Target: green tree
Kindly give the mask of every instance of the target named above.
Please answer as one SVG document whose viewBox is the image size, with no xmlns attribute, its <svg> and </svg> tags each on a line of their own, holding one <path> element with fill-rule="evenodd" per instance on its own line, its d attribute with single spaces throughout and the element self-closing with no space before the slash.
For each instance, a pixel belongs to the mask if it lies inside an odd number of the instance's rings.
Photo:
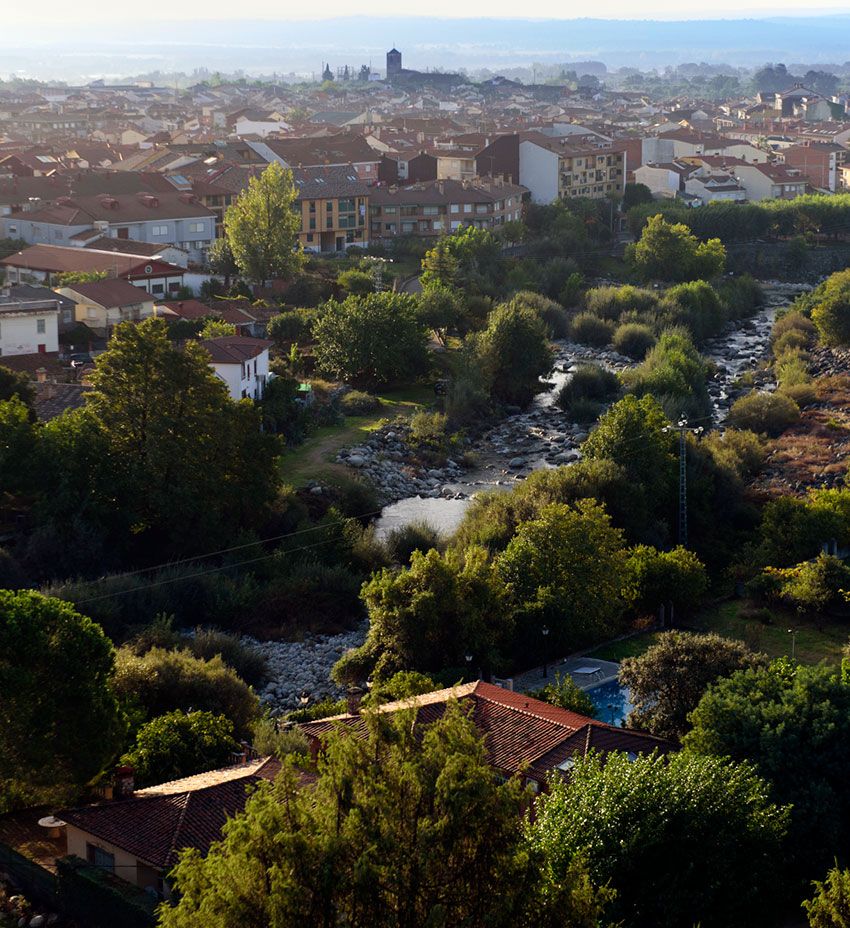
<svg viewBox="0 0 850 928">
<path fill-rule="evenodd" d="M 277 447 L 273 437 L 261 434 L 259 412 L 250 402 L 232 403 L 223 382 L 212 372 L 206 352 L 194 342 L 179 350 L 169 341 L 166 321 L 155 317 L 138 324 L 119 324 L 105 353 L 98 358 L 82 418 L 90 420 L 87 430 L 96 431 L 98 444 L 105 447 L 113 469 L 110 487 L 92 487 L 81 475 L 79 490 L 102 496 L 113 495 L 113 507 L 126 520 L 137 543 L 147 541 L 157 545 L 159 556 L 173 549 L 182 553 L 202 545 L 208 549 L 237 525 L 244 528 L 256 524 L 275 491 L 277 480 L 275 461 Z M 76 418 L 61 417 L 54 425 L 54 438 L 66 443 L 61 433 L 80 424 Z M 48 503 L 58 519 L 66 512 Z"/>
<path fill-rule="evenodd" d="M 681 546 L 669 551 L 661 551 L 648 545 L 638 545 L 629 550 L 625 566 L 624 596 L 628 605 L 636 613 L 654 615 L 660 606 L 672 603 L 676 612 L 693 610 L 700 604 L 708 586 L 708 578 L 705 566 L 693 552 Z"/>
<path fill-rule="evenodd" d="M 313 329 L 316 345 L 316 358 L 322 370 L 345 381 L 369 386 L 396 381 L 410 382 L 426 370 L 428 361 L 425 331 L 417 318 L 415 298 L 406 294 L 383 292 L 362 297 L 350 296 L 343 302 L 331 301 L 325 304 Z"/>
<path fill-rule="evenodd" d="M 556 653 L 565 653 L 582 644 L 615 631 L 622 609 L 620 577 L 625 559 L 622 532 L 612 526 L 604 507 L 594 500 L 584 499 L 572 506 L 556 503 L 545 506 L 534 520 L 521 523 L 504 552 L 497 557 L 496 566 L 517 612 L 517 635 L 525 656 L 541 655 L 543 625 L 552 631 L 545 645 Z"/>
<path fill-rule="evenodd" d="M 629 256 L 639 274 L 645 279 L 683 281 L 714 278 L 723 272 L 727 252 L 718 238 L 701 243 L 686 225 L 679 223 L 668 223 L 661 214 L 648 218 L 639 240 L 629 249 Z"/>
<path fill-rule="evenodd" d="M 232 279 L 239 274 L 239 268 L 233 254 L 228 237 L 224 236 L 214 240 L 207 251 L 207 258 L 212 274 L 224 277 L 224 287 L 229 289 Z"/>
<path fill-rule="evenodd" d="M 850 588 L 850 569 L 837 557 L 820 552 L 813 560 L 804 561 L 792 567 L 771 570 L 780 583 L 780 595 L 791 603 L 802 613 L 820 613 L 845 600 L 843 593 Z"/>
<path fill-rule="evenodd" d="M 830 870 L 824 882 L 814 881 L 815 894 L 812 899 L 803 901 L 803 906 L 807 914 L 810 928 L 850 928 L 850 870 L 840 870 L 837 866 Z"/>
<path fill-rule="evenodd" d="M 687 751 L 705 755 L 727 756 L 737 761 L 751 761 L 772 784 L 776 801 L 793 805 L 787 853 L 793 871 L 804 880 L 823 872 L 836 854 L 844 850 L 850 825 L 850 783 L 846 775 L 850 758 L 850 686 L 843 682 L 839 670 L 834 667 L 793 665 L 783 658 L 765 668 L 740 671 L 719 680 L 708 690 L 690 717 L 692 729 L 682 741 Z"/>
<path fill-rule="evenodd" d="M 110 685 L 114 670 L 114 650 L 100 627 L 65 602 L 30 591 L 13 592 L 0 589 L 0 811 L 17 791 L 37 800 L 81 786 L 99 774 L 109 764 L 121 746 L 126 724 Z"/>
<path fill-rule="evenodd" d="M 237 331 L 235 325 L 213 317 L 206 319 L 197 336 L 201 339 L 210 339 L 228 336 L 235 336 Z"/>
<path fill-rule="evenodd" d="M 513 302 L 496 307 L 488 316 L 487 328 L 476 338 L 476 350 L 490 381 L 492 394 L 504 403 L 526 406 L 540 389 L 540 377 L 550 371 L 553 361 L 553 355 L 547 340 L 545 325 L 536 312 L 526 305 Z"/>
<path fill-rule="evenodd" d="M 448 334 L 452 330 L 457 328 L 461 321 L 463 313 L 460 298 L 456 291 L 443 285 L 431 285 L 423 289 L 418 299 L 417 311 L 420 322 L 434 333 L 435 337 L 445 346 Z"/>
<path fill-rule="evenodd" d="M 131 765 L 139 782 L 144 786 L 166 782 L 228 765 L 232 762 L 232 755 L 239 747 L 233 736 L 233 723 L 224 716 L 202 711 L 185 712 L 177 709 L 143 724 L 137 733 L 134 746 L 122 759 L 122 763 Z"/>
<path fill-rule="evenodd" d="M 699 924 L 709 928 L 733 928 L 775 924 L 775 888 L 781 864 L 781 844 L 787 824 L 787 811 L 772 803 L 769 785 L 749 767 L 710 757 L 676 754 L 669 758 L 656 754 L 634 758 L 622 754 L 576 758 L 568 779 L 552 780 L 550 793 L 542 798 L 536 819 L 529 827 L 531 841 L 550 862 L 557 877 L 577 855 L 584 855 L 593 880 L 617 892 L 611 914 L 619 923 L 638 928 L 680 928 Z"/>
<path fill-rule="evenodd" d="M 654 200 L 650 189 L 647 185 L 640 183 L 627 183 L 625 186 L 622 201 L 622 210 L 626 212 L 635 206 L 646 203 L 650 203 Z"/>
<path fill-rule="evenodd" d="M 161 928 L 230 928 L 233 924 L 336 928 L 435 928 L 442 925 L 499 928 L 596 928 L 610 893 L 593 887 L 578 862 L 564 868 L 558 880 L 549 877 L 540 855 L 528 847 L 519 824 L 527 798 L 517 777 L 499 783 L 488 763 L 482 738 L 461 711 L 450 707 L 443 717 L 423 729 L 404 711 L 395 718 L 365 714 L 359 738 L 340 731 L 329 734 L 319 756 L 316 783 L 304 790 L 295 766 L 287 764 L 275 783 L 261 786 L 249 799 L 245 811 L 228 822 L 222 840 L 214 844 L 206 858 L 193 849 L 184 853 L 174 873 L 178 904 L 160 909 Z"/>
<path fill-rule="evenodd" d="M 288 279 L 295 275 L 303 263 L 303 256 L 296 239 L 301 229 L 301 214 L 295 208 L 298 195 L 290 170 L 273 161 L 259 177 L 252 177 L 247 188 L 228 209 L 224 217 L 225 234 L 235 263 L 243 275 L 260 285 L 273 278 Z"/>
<path fill-rule="evenodd" d="M 569 674 L 562 675 L 556 674 L 554 681 L 546 684 L 542 689 L 529 694 L 536 698 L 561 708 L 592 718 L 596 717 L 596 706 L 588 693 L 577 685 Z"/>
<path fill-rule="evenodd" d="M 351 269 L 340 273 L 337 278 L 337 284 L 349 294 L 360 295 L 366 295 L 375 291 L 375 283 L 373 275 L 362 270 L 355 269 Z"/>
<path fill-rule="evenodd" d="M 657 640 L 642 656 L 625 658 L 620 665 L 619 682 L 628 689 L 634 708 L 627 719 L 629 727 L 646 730 L 665 738 L 680 740 L 689 729 L 688 718 L 710 686 L 717 680 L 742 669 L 764 667 L 767 657 L 753 652 L 743 643 L 713 634 L 697 634 L 669 630 L 660 635 Z"/>
<path fill-rule="evenodd" d="M 38 486 L 37 474 L 35 470 L 39 445 L 39 431 L 31 420 L 31 410 L 16 394 L 9 400 L 0 400 L 0 487 L 4 491 L 14 493 L 34 489 Z"/>
<path fill-rule="evenodd" d="M 456 282 L 458 271 L 458 262 L 451 252 L 447 238 L 440 238 L 432 248 L 427 251 L 421 262 L 422 272 L 420 278 L 423 289 L 428 289 L 433 287 L 444 288 L 452 288 Z"/>
<path fill-rule="evenodd" d="M 840 346 L 850 344 L 850 269 L 832 275 L 810 295 L 810 315 L 821 339 L 827 345 Z"/>
<path fill-rule="evenodd" d="M 361 706 L 377 706 L 385 703 L 397 701 L 434 691 L 440 688 L 431 677 L 416 671 L 399 671 L 387 680 L 379 682 L 371 688 L 362 701 Z"/>
<path fill-rule="evenodd" d="M 377 572 L 363 588 L 362 597 L 369 612 L 369 630 L 365 644 L 343 657 L 334 670 L 335 679 L 343 681 L 363 681 L 371 672 L 378 681 L 403 670 L 416 670 L 431 674 L 449 668 L 466 668 L 465 653 L 472 653 L 478 667 L 485 669 L 498 662 L 500 651 L 509 640 L 512 618 L 505 602 L 503 588 L 483 549 L 470 548 L 465 552 L 449 551 L 444 554 L 432 549 L 426 553 L 415 551 L 407 568 Z"/>
<path fill-rule="evenodd" d="M 95 282 L 108 278 L 108 272 L 104 271 L 78 271 L 63 273 L 57 276 L 55 283 L 56 287 L 70 287 L 76 284 Z"/>
<path fill-rule="evenodd" d="M 31 409 L 34 399 L 34 391 L 30 381 L 25 373 L 16 371 L 4 366 L 0 365 L 0 401 L 6 401 L 16 397 L 24 403 Z"/>
<path fill-rule="evenodd" d="M 233 724 L 237 737 L 246 737 L 259 711 L 259 702 L 251 689 L 218 655 L 208 659 L 200 658 L 185 650 L 170 651 L 156 647 L 139 656 L 126 646 L 118 650 L 114 686 L 116 693 L 129 710 L 144 722 L 177 710 L 185 712 L 196 710 L 224 716 Z"/>
</svg>

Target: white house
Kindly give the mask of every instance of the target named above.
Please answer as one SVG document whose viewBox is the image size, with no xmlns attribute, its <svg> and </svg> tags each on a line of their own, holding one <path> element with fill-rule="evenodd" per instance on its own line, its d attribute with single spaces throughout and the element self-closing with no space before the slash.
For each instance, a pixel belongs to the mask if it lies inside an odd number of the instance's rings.
<svg viewBox="0 0 850 928">
<path fill-rule="evenodd" d="M 8 356 L 58 352 L 58 335 L 60 304 L 57 299 L 27 300 L 14 298 L 8 290 L 0 290 L 0 356 Z"/>
<path fill-rule="evenodd" d="M 269 378 L 269 350 L 273 342 L 263 339 L 241 336 L 225 336 L 201 341 L 201 346 L 207 350 L 211 357 L 211 366 L 216 374 L 224 381 L 233 400 L 248 398 L 258 400 L 262 398 Z"/>
<path fill-rule="evenodd" d="M 776 164 L 769 165 L 737 165 L 735 169 L 736 178 L 746 191 L 747 200 L 758 201 L 765 199 L 790 199 L 805 194 L 807 186 L 807 178 L 799 170 Z"/>
<path fill-rule="evenodd" d="M 684 179 L 693 171 L 693 167 L 676 162 L 667 163 L 651 163 L 642 165 L 634 170 L 635 181 L 646 186 L 655 197 L 666 198 L 676 198 L 684 188 Z"/>
</svg>

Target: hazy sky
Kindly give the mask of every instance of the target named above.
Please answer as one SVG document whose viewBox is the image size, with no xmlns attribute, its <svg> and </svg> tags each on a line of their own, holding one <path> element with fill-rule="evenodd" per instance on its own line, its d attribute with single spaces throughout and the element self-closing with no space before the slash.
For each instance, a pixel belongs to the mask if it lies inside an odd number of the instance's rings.
<svg viewBox="0 0 850 928">
<path fill-rule="evenodd" d="M 572 0 L 540 0 L 527 6 L 518 5 L 514 0 L 469 0 L 464 4 L 453 0 L 431 0 L 424 8 L 418 6 L 414 12 L 439 17 L 490 17 L 513 18 L 523 17 L 568 19 L 580 16 L 633 19 L 661 18 L 676 19 L 703 19 L 733 16 L 812 15 L 823 12 L 850 12 L 849 0 L 816 0 L 815 7 L 799 0 L 717 0 L 709 5 L 687 5 L 678 0 L 596 0 L 590 5 Z M 274 0 L 205 0 L 203 4 L 155 3 L 145 6 L 145 15 L 155 20 L 248 19 L 313 19 L 351 16 L 353 11 L 349 0 L 325 0 L 320 4 Z M 19 0 L 4 0 L 3 21 L 24 24 L 88 21 L 91 36 L 95 37 L 98 23 L 131 21 L 139 25 L 139 10 L 131 4 L 104 4 L 102 0 L 79 0 L 72 4 L 64 0 L 43 0 L 34 6 Z M 396 0 L 373 0 L 368 6 L 368 16 L 390 15 L 396 17 L 405 13 Z"/>
</svg>

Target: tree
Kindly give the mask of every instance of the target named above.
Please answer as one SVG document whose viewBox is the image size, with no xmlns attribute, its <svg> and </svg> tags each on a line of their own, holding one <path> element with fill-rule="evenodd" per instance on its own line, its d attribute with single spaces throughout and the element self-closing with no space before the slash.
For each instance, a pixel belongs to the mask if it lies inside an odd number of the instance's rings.
<svg viewBox="0 0 850 928">
<path fill-rule="evenodd" d="M 362 270 L 350 269 L 339 274 L 337 278 L 337 284 L 349 294 L 360 295 L 365 295 L 375 291 L 375 281 L 373 275 Z"/>
<path fill-rule="evenodd" d="M 446 238 L 440 238 L 432 248 L 427 251 L 421 262 L 422 272 L 420 279 L 423 290 L 433 287 L 446 288 L 452 288 L 456 281 L 458 270 L 458 262 L 451 252 Z"/>
<path fill-rule="evenodd" d="M 693 552 L 681 546 L 669 551 L 660 551 L 653 547 L 645 545 L 638 545 L 629 550 L 625 568 L 624 596 L 629 606 L 635 613 L 643 615 L 654 615 L 662 605 L 672 604 L 676 612 L 694 610 L 700 603 L 708 587 L 708 578 L 705 566 Z"/>
<path fill-rule="evenodd" d="M 706 242 L 700 242 L 687 226 L 681 223 L 668 223 L 660 213 L 648 219 L 639 240 L 629 250 L 629 256 L 637 271 L 646 279 L 681 281 L 707 279 L 718 276 L 724 269 L 726 254 L 724 247 L 719 239 L 711 239 Z"/>
<path fill-rule="evenodd" d="M 417 318 L 415 297 L 401 293 L 381 292 L 362 297 L 350 296 L 342 302 L 332 300 L 325 304 L 313 328 L 318 365 L 328 374 L 358 385 L 370 386 L 395 381 L 410 382 L 427 369 L 426 333 Z"/>
<path fill-rule="evenodd" d="M 434 691 L 439 689 L 439 685 L 427 675 L 414 671 L 399 671 L 390 678 L 371 687 L 368 693 L 362 701 L 361 706 L 376 706 L 389 702 L 398 701 Z"/>
<path fill-rule="evenodd" d="M 235 262 L 241 274 L 262 285 L 271 278 L 290 279 L 301 267 L 304 259 L 296 238 L 301 231 L 301 214 L 293 208 L 298 197 L 291 171 L 272 161 L 259 177 L 252 177 L 247 188 L 227 210 L 224 217 L 225 234 Z"/>
<path fill-rule="evenodd" d="M 619 678 L 621 685 L 628 688 L 634 708 L 626 721 L 629 727 L 645 730 L 664 738 L 680 740 L 689 729 L 688 718 L 710 686 L 717 680 L 742 669 L 760 667 L 766 665 L 766 656 L 752 652 L 744 643 L 711 634 L 697 634 L 669 630 L 660 635 L 657 640 L 642 656 L 625 658 L 621 663 Z"/>
<path fill-rule="evenodd" d="M 29 379 L 25 373 L 16 371 L 4 366 L 0 365 L 0 402 L 9 400 L 16 397 L 31 409 L 34 398 L 34 391 Z"/>
<path fill-rule="evenodd" d="M 343 657 L 333 670 L 334 679 L 347 682 L 362 681 L 371 673 L 379 681 L 403 670 L 416 670 L 429 674 L 456 667 L 459 675 L 466 672 L 465 653 L 472 653 L 478 667 L 486 669 L 498 661 L 500 652 L 509 640 L 511 629 L 511 616 L 505 601 L 503 588 L 483 549 L 471 548 L 465 552 L 449 551 L 444 554 L 432 549 L 426 553 L 415 551 L 408 567 L 397 570 L 381 570 L 363 586 L 362 597 L 369 613 L 369 630 L 364 645 Z"/>
<path fill-rule="evenodd" d="M 224 288 L 230 288 L 231 280 L 239 274 L 239 268 L 233 254 L 228 237 L 224 236 L 214 240 L 207 251 L 207 258 L 211 272 L 224 278 Z"/>
<path fill-rule="evenodd" d="M 776 801 L 793 805 L 787 852 L 793 873 L 807 880 L 824 871 L 843 848 L 850 824 L 850 786 L 846 774 L 850 760 L 850 686 L 843 682 L 839 670 L 831 667 L 794 665 L 782 658 L 763 668 L 739 671 L 714 683 L 690 716 L 692 729 L 683 740 L 686 750 L 703 755 L 727 756 L 737 761 L 751 761 L 772 784 Z"/>
<path fill-rule="evenodd" d="M 433 332 L 442 345 L 446 345 L 448 333 L 460 324 L 462 317 L 462 306 L 457 292 L 443 285 L 432 285 L 425 288 L 419 296 L 417 311 L 420 322 Z"/>
<path fill-rule="evenodd" d="M 850 344 L 850 269 L 833 274 L 812 293 L 811 317 L 821 339 L 827 345 L 840 346 Z"/>
<path fill-rule="evenodd" d="M 532 843 L 550 862 L 557 877 L 577 855 L 583 855 L 594 881 L 616 891 L 611 917 L 634 928 L 680 928 L 697 924 L 727 928 L 773 924 L 775 888 L 781 865 L 781 843 L 786 829 L 787 811 L 772 803 L 769 785 L 749 767 L 714 758 L 683 754 L 632 757 L 617 753 L 576 758 L 567 779 L 553 779 L 549 794 L 542 797 L 535 822 L 528 827 Z"/>
<path fill-rule="evenodd" d="M 144 722 L 177 710 L 185 712 L 196 710 L 224 716 L 231 722 L 238 737 L 246 737 L 258 713 L 258 700 L 249 686 L 218 655 L 206 660 L 184 650 L 169 651 L 156 646 L 141 656 L 124 646 L 118 652 L 114 688 L 124 704 Z"/>
<path fill-rule="evenodd" d="M 236 335 L 236 326 L 219 319 L 212 317 L 208 317 L 205 321 L 197 336 L 201 339 L 210 339 Z"/>
<path fill-rule="evenodd" d="M 557 674 L 553 682 L 547 684 L 539 690 L 530 694 L 536 698 L 554 705 L 591 718 L 596 717 L 596 707 L 590 696 L 575 683 L 569 674 L 563 675 Z"/>
<path fill-rule="evenodd" d="M 427 727 L 414 724 L 414 715 L 405 711 L 393 717 L 365 713 L 358 738 L 342 730 L 327 734 L 318 761 L 315 783 L 305 790 L 292 761 L 273 784 L 262 784 L 249 799 L 244 812 L 229 821 L 205 858 L 194 849 L 183 853 L 174 874 L 178 904 L 160 909 L 161 928 L 228 928 L 234 924 L 337 928 L 432 928 L 443 925 L 501 928 L 596 928 L 610 893 L 592 886 L 578 862 L 564 868 L 558 880 L 550 877 L 540 856 L 525 842 L 520 824 L 526 798 L 519 777 L 499 782 L 487 761 L 483 741 L 460 709 L 453 707 Z"/>
<path fill-rule="evenodd" d="M 803 906 L 807 914 L 810 928 L 850 928 L 850 870 L 840 870 L 837 866 L 830 870 L 824 882 L 814 881 L 815 894 L 812 899 L 803 901 Z"/>
<path fill-rule="evenodd" d="M 37 486 L 34 470 L 36 463 L 39 435 L 36 427 L 31 420 L 31 410 L 16 394 L 9 400 L 0 400 L 0 488 L 7 492 L 24 492 Z"/>
<path fill-rule="evenodd" d="M 30 591 L 13 592 L 0 589 L 0 810 L 17 790 L 43 799 L 53 791 L 79 787 L 99 774 L 114 757 L 123 739 L 126 725 L 110 686 L 114 670 L 114 652 L 102 629 L 65 602 Z"/>
<path fill-rule="evenodd" d="M 276 441 L 260 432 L 259 412 L 250 402 L 232 403 L 223 382 L 212 372 L 206 352 L 194 342 L 179 351 L 169 340 L 165 320 L 153 317 L 139 324 L 127 323 L 117 326 L 106 352 L 98 358 L 87 403 L 79 417 L 60 417 L 53 425 L 53 438 L 86 457 L 89 452 L 72 440 L 66 442 L 61 433 L 77 428 L 79 418 L 88 420 L 86 431 L 98 433 L 94 439 L 105 448 L 112 468 L 110 487 L 94 487 L 80 474 L 79 492 L 112 497 L 112 511 L 130 524 L 135 543 L 147 542 L 157 547 L 157 557 L 174 550 L 184 553 L 202 544 L 207 550 L 237 525 L 244 528 L 256 524 L 273 495 L 278 479 L 275 466 Z M 81 501 L 65 483 L 69 492 L 46 504 L 59 522 L 68 512 L 57 504 L 79 505 Z M 69 465 L 63 458 L 53 464 L 61 472 Z M 66 479 L 60 472 L 55 482 L 63 485 Z"/>
<path fill-rule="evenodd" d="M 647 185 L 640 183 L 627 183 L 624 188 L 622 203 L 622 208 L 623 212 L 627 212 L 634 206 L 646 203 L 650 203 L 654 200 L 650 189 Z"/>
<path fill-rule="evenodd" d="M 843 592 L 850 588 L 850 570 L 840 558 L 821 552 L 812 560 L 804 561 L 792 567 L 781 569 L 768 569 L 780 583 L 779 594 L 803 613 L 811 612 L 822 613 L 831 606 L 844 601 Z"/>
<path fill-rule="evenodd" d="M 77 284 L 95 282 L 108 278 L 108 272 L 104 271 L 79 271 L 77 272 L 68 272 L 58 275 L 56 279 L 56 286 L 61 287 L 68 287 Z"/>
<path fill-rule="evenodd" d="M 525 656 L 539 656 L 544 641 L 541 632 L 544 625 L 550 628 L 551 638 L 545 645 L 556 653 L 564 653 L 599 636 L 612 634 L 622 611 L 620 575 L 625 556 L 621 531 L 613 527 L 604 508 L 594 500 L 582 499 L 572 506 L 556 503 L 543 507 L 536 519 L 521 523 L 506 549 L 496 560 L 497 571 L 504 581 L 517 613 L 517 635 Z"/>
<path fill-rule="evenodd" d="M 540 377 L 550 371 L 553 361 L 553 356 L 547 340 L 545 325 L 533 309 L 520 303 L 510 302 L 496 307 L 488 316 L 487 328 L 476 338 L 476 350 L 489 378 L 492 394 L 503 402 L 525 407 L 540 389 Z"/>
<path fill-rule="evenodd" d="M 176 710 L 144 723 L 139 730 L 132 750 L 122 758 L 122 763 L 131 765 L 139 782 L 144 786 L 166 782 L 228 765 L 239 746 L 233 736 L 233 723 L 224 716 L 202 711 L 185 712 Z"/>
</svg>

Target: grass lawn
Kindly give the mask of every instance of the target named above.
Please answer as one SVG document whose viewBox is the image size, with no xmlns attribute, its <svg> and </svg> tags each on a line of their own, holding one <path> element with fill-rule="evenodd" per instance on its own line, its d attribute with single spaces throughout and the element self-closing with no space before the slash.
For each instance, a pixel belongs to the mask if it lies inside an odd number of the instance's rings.
<svg viewBox="0 0 850 928">
<path fill-rule="evenodd" d="M 332 482 L 334 477 L 351 476 L 352 471 L 334 461 L 336 454 L 340 449 L 366 441 L 369 433 L 376 430 L 385 422 L 401 415 L 410 416 L 434 403 L 433 387 L 428 384 L 408 386 L 384 391 L 377 394 L 381 406 L 373 412 L 366 415 L 346 417 L 344 424 L 322 427 L 310 434 L 306 441 L 292 450 L 284 453 L 281 465 L 284 482 L 297 487 L 316 479 Z"/>
<path fill-rule="evenodd" d="M 656 642 L 659 632 L 646 632 L 622 640 L 605 643 L 587 654 L 600 660 L 619 662 L 626 657 L 640 656 Z"/>
<path fill-rule="evenodd" d="M 850 637 L 850 623 L 839 618 L 826 617 L 817 622 L 789 610 L 770 610 L 773 618 L 769 624 L 741 613 L 742 608 L 746 612 L 747 602 L 738 600 L 724 602 L 704 611 L 692 620 L 691 625 L 701 631 L 712 631 L 724 636 L 742 640 L 755 650 L 763 651 L 772 658 L 791 654 L 792 637 L 788 631 L 789 627 L 796 629 L 796 658 L 803 663 L 811 664 L 826 660 L 834 664 L 840 660 L 842 649 Z"/>
</svg>

